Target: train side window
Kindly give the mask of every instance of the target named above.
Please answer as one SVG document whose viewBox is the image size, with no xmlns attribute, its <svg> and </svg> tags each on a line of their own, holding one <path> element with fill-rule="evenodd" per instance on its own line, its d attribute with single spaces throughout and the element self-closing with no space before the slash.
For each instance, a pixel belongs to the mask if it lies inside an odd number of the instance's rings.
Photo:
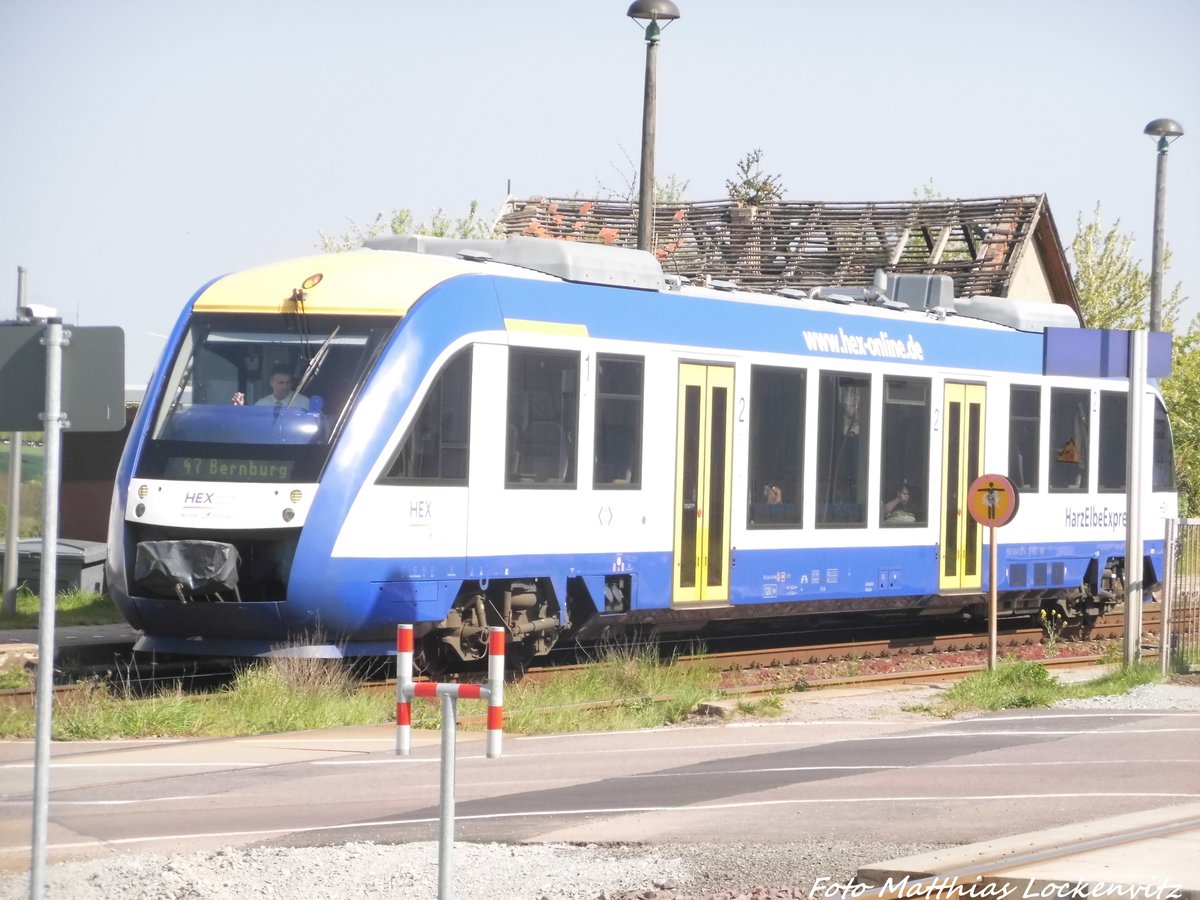
<svg viewBox="0 0 1200 900">
<path fill-rule="evenodd" d="M 881 448 L 881 524 L 888 527 L 927 524 L 927 476 L 929 468 L 930 424 L 930 383 L 928 379 L 906 378 L 885 378 Z"/>
<path fill-rule="evenodd" d="M 644 362 L 639 358 L 597 355 L 597 390 L 595 419 L 593 484 L 598 488 L 635 488 L 640 486 L 640 474 L 643 422 Z"/>
<path fill-rule="evenodd" d="M 1088 467 L 1090 430 L 1090 394 L 1087 390 L 1065 389 L 1056 388 L 1051 390 L 1051 402 L 1049 428 L 1050 491 L 1063 491 L 1086 492 L 1089 486 L 1089 474 Z"/>
<path fill-rule="evenodd" d="M 578 353 L 514 347 L 509 350 L 509 368 L 506 449 L 506 485 L 512 487 L 556 486 L 573 487 L 576 482 L 576 437 L 577 433 L 580 357 Z"/>
<path fill-rule="evenodd" d="M 870 408 L 870 381 L 869 376 L 830 372 L 821 374 L 818 411 L 817 498 L 816 523 L 819 527 L 865 526 L 867 505 Z"/>
<path fill-rule="evenodd" d="M 752 528 L 779 526 L 797 527 L 802 524 L 802 481 L 805 439 L 805 394 L 806 372 L 802 370 L 753 365 L 751 373 L 749 457 L 750 471 L 747 524 Z"/>
<path fill-rule="evenodd" d="M 1103 491 L 1124 491 L 1127 486 L 1127 445 L 1128 441 L 1127 394 L 1122 392 L 1102 391 L 1100 395 L 1099 420 L 1099 432 L 1103 437 L 1098 446 L 1098 490 Z"/>
<path fill-rule="evenodd" d="M 1177 487 L 1171 428 L 1162 400 L 1156 397 L 1155 404 L 1153 446 L 1152 491 L 1175 491 Z"/>
<path fill-rule="evenodd" d="M 437 483 L 466 485 L 468 473 L 472 356 L 471 349 L 467 348 L 455 355 L 437 375 L 397 453 L 382 480 L 400 483 Z"/>
<path fill-rule="evenodd" d="M 1035 492 L 1039 491 L 1040 437 L 1040 413 L 1041 391 L 1039 387 L 1023 386 L 1012 386 L 1010 390 L 1009 439 L 1009 464 L 1008 477 L 1020 491 Z"/>
</svg>

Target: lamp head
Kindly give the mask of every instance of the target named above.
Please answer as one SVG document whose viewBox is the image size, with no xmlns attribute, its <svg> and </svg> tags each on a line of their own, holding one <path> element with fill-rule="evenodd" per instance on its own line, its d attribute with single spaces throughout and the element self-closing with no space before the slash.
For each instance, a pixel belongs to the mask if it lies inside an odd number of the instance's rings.
<svg viewBox="0 0 1200 900">
<path fill-rule="evenodd" d="M 641 20 L 646 20 L 645 33 L 645 38 L 648 43 L 656 43 L 660 38 L 662 27 L 680 17 L 679 9 L 672 0 L 634 0 L 627 12 L 627 16 L 641 27 Z M 661 28 L 659 22 L 664 23 Z"/>
<path fill-rule="evenodd" d="M 1159 151 L 1165 152 L 1169 144 L 1184 134 L 1184 130 L 1180 123 L 1172 119 L 1166 118 L 1161 118 L 1150 121 L 1144 128 L 1144 134 L 1156 138 Z"/>
<path fill-rule="evenodd" d="M 677 5 L 671 0 L 635 0 L 628 9 L 627 16 L 636 21 L 640 20 L 666 22 L 681 18 Z"/>
</svg>

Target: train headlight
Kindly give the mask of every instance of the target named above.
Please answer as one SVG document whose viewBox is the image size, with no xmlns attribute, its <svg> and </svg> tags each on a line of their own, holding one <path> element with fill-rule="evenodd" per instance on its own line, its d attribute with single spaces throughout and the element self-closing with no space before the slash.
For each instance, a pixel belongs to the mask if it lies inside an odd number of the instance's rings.
<svg viewBox="0 0 1200 900">
<path fill-rule="evenodd" d="M 303 493 L 298 488 L 290 492 L 289 498 L 292 504 L 299 504 L 303 498 Z"/>
<path fill-rule="evenodd" d="M 137 495 L 140 499 L 144 499 L 148 496 L 149 492 L 149 488 L 147 484 L 143 484 L 138 487 Z"/>
<path fill-rule="evenodd" d="M 135 508 L 134 512 L 137 517 L 141 517 L 144 515 L 146 507 L 143 503 L 139 503 Z"/>
<path fill-rule="evenodd" d="M 285 508 L 282 512 L 282 517 L 285 522 L 291 522 L 295 515 L 294 511 L 290 508 Z"/>
</svg>

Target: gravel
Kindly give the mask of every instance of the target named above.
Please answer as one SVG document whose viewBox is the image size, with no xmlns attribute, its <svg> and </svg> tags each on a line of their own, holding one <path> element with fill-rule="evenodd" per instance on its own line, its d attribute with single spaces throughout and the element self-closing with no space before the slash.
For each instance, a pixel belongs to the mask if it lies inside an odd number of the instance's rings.
<svg viewBox="0 0 1200 900">
<path fill-rule="evenodd" d="M 797 900 L 808 898 L 819 877 L 843 883 L 862 865 L 929 851 L 944 845 L 894 844 L 865 839 L 853 842 L 809 841 L 802 844 L 745 845 L 731 844 L 604 845 L 457 843 L 454 850 L 455 897 L 495 900 Z M 275 844 L 173 854 L 120 855 L 48 866 L 45 897 L 78 900 L 244 900 L 263 898 L 322 900 L 377 896 L 421 900 L 437 898 L 437 842 L 397 844 L 358 843 L 319 847 L 288 847 Z M 797 695 L 785 714 L 789 719 L 846 716 L 904 719 L 915 716 L 903 710 L 923 692 L 897 691 L 840 695 L 834 703 L 821 703 L 821 693 Z M 1186 676 L 1181 683 L 1143 685 L 1124 695 L 1058 703 L 1061 709 L 1200 710 L 1200 676 Z M 0 879 L 0 900 L 14 900 L 28 895 L 28 875 Z"/>
<path fill-rule="evenodd" d="M 472 900 L 682 900 L 750 898 L 780 900 L 806 898 L 819 876 L 845 881 L 860 865 L 936 849 L 937 845 L 901 845 L 866 841 L 849 844 L 834 841 L 772 846 L 712 845 L 615 846 L 550 844 L 455 844 L 455 896 Z M 141 854 L 48 866 L 45 897 L 84 900 L 256 900 L 260 898 L 297 898 L 327 900 L 372 896 L 423 900 L 437 898 L 437 842 L 396 844 L 358 843 L 326 847 L 250 847 L 180 854 Z M 13 900 L 29 895 L 27 876 L 0 882 L 0 899 Z"/>
<path fill-rule="evenodd" d="M 1200 711 L 1200 688 L 1190 684 L 1168 684 L 1141 685 L 1124 694 L 1097 697 L 1086 699 L 1058 701 L 1055 708 L 1080 709 L 1092 709 L 1182 711 Z"/>
</svg>

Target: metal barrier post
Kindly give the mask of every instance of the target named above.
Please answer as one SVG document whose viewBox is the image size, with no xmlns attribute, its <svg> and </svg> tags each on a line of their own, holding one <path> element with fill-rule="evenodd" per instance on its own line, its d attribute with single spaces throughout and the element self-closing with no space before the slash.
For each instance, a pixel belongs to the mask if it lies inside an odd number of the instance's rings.
<svg viewBox="0 0 1200 900">
<path fill-rule="evenodd" d="M 396 717 L 397 724 L 396 747 L 396 755 L 405 756 L 411 754 L 411 689 L 413 678 L 413 636 L 411 624 L 400 624 L 397 631 Z"/>
<path fill-rule="evenodd" d="M 487 758 L 500 758 L 502 744 L 505 629 L 497 626 L 489 629 L 488 685 L 425 682 L 417 683 L 413 680 L 413 638 L 411 625 L 399 625 L 397 633 L 397 724 L 396 755 L 408 756 L 411 751 L 411 700 L 416 697 L 441 698 L 442 718 L 438 896 L 439 900 L 449 900 L 453 897 L 452 864 L 455 820 L 455 775 L 457 698 L 488 700 L 486 750 Z"/>
<path fill-rule="evenodd" d="M 503 705 L 505 654 L 505 630 L 497 625 L 490 628 L 489 643 L 488 698 L 486 752 L 487 758 L 493 759 L 501 757 L 503 729 Z"/>
<path fill-rule="evenodd" d="M 438 900 L 450 900 L 453 896 L 453 870 L 452 865 L 455 817 L 454 785 L 456 753 L 456 727 L 457 699 L 451 692 L 441 694 L 442 723 L 439 849 L 438 880 Z"/>
</svg>

